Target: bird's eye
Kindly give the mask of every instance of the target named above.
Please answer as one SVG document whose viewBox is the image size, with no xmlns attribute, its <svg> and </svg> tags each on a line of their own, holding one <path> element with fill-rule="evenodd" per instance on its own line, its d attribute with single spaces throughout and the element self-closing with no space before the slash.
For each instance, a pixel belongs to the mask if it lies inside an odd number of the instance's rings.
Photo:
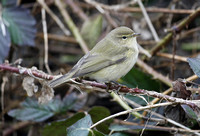
<svg viewBox="0 0 200 136">
<path fill-rule="evenodd" d="M 128 38 L 125 36 L 123 36 L 122 39 L 124 39 L 124 40 Z"/>
</svg>

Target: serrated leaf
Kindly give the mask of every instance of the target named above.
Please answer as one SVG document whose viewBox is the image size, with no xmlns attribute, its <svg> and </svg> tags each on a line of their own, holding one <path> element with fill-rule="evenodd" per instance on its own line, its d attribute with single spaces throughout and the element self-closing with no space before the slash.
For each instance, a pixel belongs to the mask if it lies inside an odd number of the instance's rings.
<svg viewBox="0 0 200 136">
<path fill-rule="evenodd" d="M 71 95 L 65 96 L 67 97 L 65 98 L 71 102 L 66 102 L 66 99 L 64 103 L 60 98 L 54 98 L 53 100 L 46 104 L 38 104 L 38 102 L 36 99 L 32 98 L 28 98 L 23 102 L 21 104 L 21 108 L 12 110 L 8 112 L 8 116 L 9 115 L 19 120 L 29 120 L 37 122 L 40 122 L 45 120 L 55 115 L 56 114 L 65 112 L 70 109 L 74 107 L 72 106 L 77 103 L 75 103 L 77 99 L 77 98 L 72 95 L 74 94 L 69 94 Z"/>
<path fill-rule="evenodd" d="M 60 121 L 53 122 L 45 126 L 43 130 L 42 131 L 42 136 L 66 136 L 67 133 L 66 128 L 70 126 L 85 116 L 86 115 L 82 112 L 78 113 L 67 119 Z"/>
<path fill-rule="evenodd" d="M 27 98 L 21 105 L 23 107 L 20 109 L 15 109 L 8 112 L 8 115 L 13 117 L 19 120 L 29 120 L 37 122 L 40 122 L 45 120 L 53 116 L 54 115 L 54 111 L 50 110 L 52 109 L 46 108 L 49 106 L 47 105 L 39 105 L 36 99 Z M 53 103 L 52 101 L 51 104 Z"/>
<path fill-rule="evenodd" d="M 188 58 L 187 61 L 188 61 L 191 68 L 195 74 L 199 77 L 200 77 L 200 59 L 198 58 Z"/>
<path fill-rule="evenodd" d="M 29 10 L 18 6 L 13 6 L 11 7 L 7 7 L 3 8 L 2 15 L 2 17 L 4 21 L 7 26 L 10 33 L 12 42 L 15 44 L 23 46 L 27 45 L 32 46 L 34 46 L 35 45 L 34 40 L 36 33 L 36 28 L 35 26 L 36 22 L 32 15 L 31 15 Z"/>
<path fill-rule="evenodd" d="M 106 108 L 101 106 L 96 106 L 92 108 L 88 113 L 91 115 L 93 123 L 95 123 L 102 119 L 104 119 L 104 118 L 109 116 L 110 115 L 110 111 Z M 111 119 L 109 120 L 108 120 L 100 124 L 96 127 L 98 131 L 99 130 L 100 132 L 104 132 L 106 134 L 110 133 L 109 132 L 109 127 L 110 123 L 114 120 Z"/>
<path fill-rule="evenodd" d="M 93 19 L 89 19 L 86 21 L 84 23 L 81 30 L 81 34 L 83 37 L 83 38 L 86 42 L 90 49 L 92 49 L 95 45 L 101 33 L 102 29 L 102 22 L 103 20 L 101 15 L 98 16 Z"/>
<path fill-rule="evenodd" d="M 67 136 L 76 136 L 81 134 L 81 136 L 88 136 L 88 135 L 90 131 L 90 127 L 92 124 L 91 116 L 89 114 L 87 115 L 83 118 L 78 121 L 67 129 Z"/>
<path fill-rule="evenodd" d="M 3 23 L 3 22 L 0 21 L 0 65 L 3 61 L 8 55 L 10 49 L 11 41 L 9 33 L 7 29 Z"/>
<path fill-rule="evenodd" d="M 78 97 L 76 93 L 70 93 L 72 94 L 68 95 L 67 96 L 63 98 L 63 103 L 66 108 L 72 110 L 77 111 L 83 107 L 87 101 L 87 99 L 88 98 L 84 97 L 81 99 L 76 98 Z M 82 94 L 80 95 L 85 95 L 83 94 Z"/>
</svg>

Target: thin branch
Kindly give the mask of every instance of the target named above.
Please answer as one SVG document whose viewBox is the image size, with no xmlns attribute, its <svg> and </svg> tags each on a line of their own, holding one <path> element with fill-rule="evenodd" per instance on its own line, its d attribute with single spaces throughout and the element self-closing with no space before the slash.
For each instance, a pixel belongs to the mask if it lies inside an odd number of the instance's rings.
<svg viewBox="0 0 200 136">
<path fill-rule="evenodd" d="M 151 7 L 153 8 L 149 7 L 147 7 L 145 8 L 147 12 L 159 13 L 174 14 L 190 14 L 194 12 L 196 10 L 191 10 L 179 9 L 175 9 L 161 8 Z M 135 7 L 128 7 L 121 9 L 118 11 L 127 12 L 141 12 L 143 11 L 139 8 Z"/>
<path fill-rule="evenodd" d="M 150 29 L 155 40 L 155 41 L 159 41 L 160 40 L 156 31 L 149 17 L 143 4 L 141 1 L 142 0 L 137 0 L 138 4 L 140 7 L 142 11 L 144 17 Z"/>
<path fill-rule="evenodd" d="M 151 105 L 140 107 L 137 108 L 124 111 L 111 115 L 97 122 L 90 127 L 90 129 L 91 129 L 104 122 L 110 119 L 123 115 L 128 114 L 132 112 L 136 112 L 148 109 L 150 109 L 158 107 L 172 105 L 177 103 L 173 102 L 164 102 L 166 103 L 162 103 Z M 190 131 L 191 130 L 190 128 L 184 127 L 184 129 L 189 130 L 192 134 L 193 133 L 199 136 L 200 136 L 200 134 L 197 132 L 196 132 Z"/>
<path fill-rule="evenodd" d="M 129 87 L 113 84 L 109 86 L 110 91 L 111 90 L 118 90 L 120 94 L 121 93 L 137 94 L 140 94 L 149 96 L 157 98 L 166 100 L 172 102 L 174 102 L 182 104 L 186 104 L 192 107 L 200 107 L 200 101 L 198 100 L 186 100 L 179 98 L 174 97 L 162 94 L 154 91 L 150 91 L 142 89 L 136 88 L 127 88 Z M 16 68 L 8 65 L 2 64 L 0 64 L 0 70 L 8 71 L 24 75 L 27 75 L 33 77 L 37 79 L 40 78 L 48 80 L 51 80 L 61 76 L 52 76 L 45 73 L 41 71 L 34 69 L 30 69 L 22 67 Z M 81 80 L 81 82 L 75 81 L 77 82 L 73 82 L 71 79 L 68 83 L 67 81 L 68 84 L 75 85 L 81 88 L 86 89 L 91 89 L 95 90 L 95 88 L 99 89 L 103 89 L 107 90 L 108 88 L 109 87 L 105 84 L 99 83 L 93 81 Z"/>
<path fill-rule="evenodd" d="M 175 61 L 174 57 L 175 59 L 176 49 L 177 44 L 176 37 L 176 32 L 174 32 L 173 35 L 173 46 L 172 53 L 173 51 L 172 59 L 171 72 L 171 79 L 174 80 L 174 76 L 175 66 Z"/>
<path fill-rule="evenodd" d="M 200 15 L 200 8 L 199 8 L 196 10 L 182 21 L 177 25 L 173 26 L 172 28 L 168 30 L 170 32 L 159 42 L 158 42 L 154 48 L 152 48 L 150 52 L 152 56 L 158 52 L 158 51 L 164 47 L 171 41 L 173 34 L 173 32 L 171 31 L 179 32 L 185 27 L 191 23 L 194 19 Z"/>
<path fill-rule="evenodd" d="M 134 1 L 130 1 L 133 3 L 129 4 L 125 4 L 127 3 L 123 4 L 115 5 L 110 6 L 102 4 L 103 3 L 97 3 L 101 5 L 101 7 L 107 10 L 114 11 L 127 12 L 131 13 L 129 12 L 142 12 L 141 8 L 135 7 L 128 7 L 128 5 L 135 4 L 136 2 L 136 0 Z M 147 12 L 157 13 L 176 14 L 190 14 L 194 12 L 196 10 L 190 9 L 173 9 L 163 8 L 151 7 L 147 7 L 145 8 Z M 78 5 L 83 8 L 94 8 L 94 6 L 93 5 L 89 5 L 82 2 L 76 2 L 77 4 Z"/>
<path fill-rule="evenodd" d="M 117 113 L 109 116 L 97 122 L 90 127 L 90 129 L 91 129 L 104 122 L 110 119 L 123 115 L 128 114 L 134 112 L 142 111 L 143 110 L 150 109 L 163 106 L 172 105 L 176 103 L 170 102 L 165 102 L 167 103 L 162 103 L 151 105 L 140 107 L 133 109 L 131 109 Z"/>
<path fill-rule="evenodd" d="M 146 112 L 148 112 L 155 116 L 156 116 L 162 119 L 166 122 L 170 123 L 181 128 L 186 129 L 188 130 L 189 129 L 185 126 L 171 119 L 167 118 L 160 114 L 153 111 L 149 109 L 146 109 L 145 111 L 144 109 L 143 116 L 146 116 Z M 125 99 L 127 102 L 135 107 L 141 107 L 141 105 L 137 104 L 137 103 L 126 98 Z"/>
<path fill-rule="evenodd" d="M 200 130 L 189 130 L 181 128 L 169 127 L 157 126 L 151 125 L 147 125 L 148 128 L 151 128 L 160 130 L 172 132 L 170 131 L 178 132 L 182 132 L 180 133 L 186 132 L 193 133 L 197 132 L 200 133 Z M 117 124 L 124 125 L 135 126 L 139 126 L 143 127 L 145 126 L 139 123 L 137 123 L 126 121 L 115 119 L 114 118 L 114 123 Z"/>
<path fill-rule="evenodd" d="M 45 66 L 49 74 L 53 74 L 52 73 L 49 67 L 48 62 L 48 41 L 47 28 L 46 17 L 46 13 L 44 8 L 41 9 L 42 19 L 43 30 L 44 36 L 44 60 Z"/>
<path fill-rule="evenodd" d="M 118 24 L 114 21 L 113 20 L 109 13 L 102 8 L 102 5 L 104 5 L 97 2 L 89 0 L 85 0 L 87 3 L 95 7 L 101 14 L 105 15 L 105 16 L 108 21 L 112 26 L 114 28 L 118 27 Z"/>
<path fill-rule="evenodd" d="M 123 101 L 122 100 L 119 96 L 120 95 L 118 95 L 113 92 L 110 93 L 112 94 L 110 94 L 117 103 L 118 101 L 119 105 L 121 105 L 125 110 L 129 110 L 132 109 L 128 104 Z M 142 118 L 142 115 L 140 113 L 136 112 L 132 112 L 131 114 L 137 118 Z"/>
<path fill-rule="evenodd" d="M 78 6 L 77 5 L 73 0 L 65 0 L 66 3 L 72 8 L 73 12 L 77 15 L 83 20 L 85 21 L 89 19 L 87 15 L 83 12 L 81 8 Z"/>
<path fill-rule="evenodd" d="M 79 44 L 78 43 L 74 37 L 71 37 L 62 35 L 52 34 L 48 33 L 47 36 L 48 34 L 48 39 L 61 41 L 75 44 Z M 44 38 L 44 34 L 42 33 L 37 33 L 37 36 L 41 38 Z"/>
<path fill-rule="evenodd" d="M 7 136 L 14 132 L 15 131 L 19 129 L 27 126 L 30 125 L 35 124 L 32 122 L 28 121 L 25 121 L 17 123 L 12 126 L 8 128 L 3 131 L 3 136 Z"/>
<path fill-rule="evenodd" d="M 5 93 L 4 89 L 5 91 L 5 86 L 8 81 L 8 78 L 5 76 L 3 76 L 2 79 L 3 81 L 1 85 L 1 103 L 2 117 L 2 122 L 4 125 L 4 105 L 5 107 L 4 102 L 4 91 Z"/>
<path fill-rule="evenodd" d="M 89 50 L 87 46 L 80 33 L 79 32 L 79 31 L 75 24 L 68 13 L 65 9 L 64 4 L 60 1 L 62 0 L 55 0 L 55 3 L 58 8 L 60 11 L 64 19 L 66 24 L 67 24 L 69 28 L 72 32 L 74 36 L 80 45 L 82 49 L 84 52 L 85 53 L 87 53 Z"/>
<path fill-rule="evenodd" d="M 41 71 L 34 69 L 36 68 L 30 68 L 32 69 L 23 67 L 18 67 L 18 68 L 10 66 L 11 65 L 4 64 L 0 64 L 0 70 L 4 71 L 8 71 L 14 73 L 25 75 L 30 76 L 34 76 L 38 78 L 49 80 L 51 80 L 55 78 L 57 77 L 55 76 L 49 75 Z"/>
<path fill-rule="evenodd" d="M 57 15 L 53 13 L 53 12 L 47 5 L 44 1 L 45 0 L 37 0 L 37 1 L 47 12 L 54 20 L 58 25 L 64 33 L 66 35 L 70 35 L 70 33 L 59 18 L 56 16 Z"/>
<path fill-rule="evenodd" d="M 171 54 L 165 53 L 161 53 L 159 52 L 155 54 L 158 56 L 163 57 L 171 59 L 173 58 L 173 55 Z M 180 61 L 187 62 L 187 57 L 176 55 L 175 54 L 174 59 Z"/>
</svg>

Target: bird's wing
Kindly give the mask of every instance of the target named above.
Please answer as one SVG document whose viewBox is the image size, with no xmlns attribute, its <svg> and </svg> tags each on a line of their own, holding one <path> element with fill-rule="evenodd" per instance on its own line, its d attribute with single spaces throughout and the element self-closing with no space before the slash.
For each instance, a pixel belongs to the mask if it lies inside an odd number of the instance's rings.
<svg viewBox="0 0 200 136">
<path fill-rule="evenodd" d="M 123 57 L 123 56 L 116 59 L 111 58 L 104 56 L 98 55 L 98 54 L 96 55 L 89 55 L 85 58 L 83 60 L 79 60 L 81 61 L 79 65 L 75 66 L 74 69 L 76 71 L 72 77 L 80 77 L 91 73 L 96 72 L 100 70 L 109 66 L 123 62 L 126 58 L 127 57 Z M 72 70 L 73 72 L 73 69 Z"/>
<path fill-rule="evenodd" d="M 108 57 L 98 55 L 92 55 L 88 53 L 89 54 L 87 54 L 79 60 L 77 64 L 66 74 L 50 82 L 49 84 L 51 87 L 55 87 L 60 85 L 70 80 L 70 78 L 72 78 L 84 76 L 91 73 L 96 72 L 100 70 L 109 66 L 123 62 L 126 58 L 127 57 L 120 57 L 117 59 L 113 59 L 113 60 Z"/>
</svg>

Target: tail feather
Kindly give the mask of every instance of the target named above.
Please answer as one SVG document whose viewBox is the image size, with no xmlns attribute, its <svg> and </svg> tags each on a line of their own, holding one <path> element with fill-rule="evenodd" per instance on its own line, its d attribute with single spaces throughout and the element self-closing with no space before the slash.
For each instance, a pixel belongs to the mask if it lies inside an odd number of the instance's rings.
<svg viewBox="0 0 200 136">
<path fill-rule="evenodd" d="M 56 79 L 52 80 L 49 84 L 49 86 L 53 88 L 58 86 L 70 80 L 71 77 L 70 74 L 66 74 Z"/>
</svg>

